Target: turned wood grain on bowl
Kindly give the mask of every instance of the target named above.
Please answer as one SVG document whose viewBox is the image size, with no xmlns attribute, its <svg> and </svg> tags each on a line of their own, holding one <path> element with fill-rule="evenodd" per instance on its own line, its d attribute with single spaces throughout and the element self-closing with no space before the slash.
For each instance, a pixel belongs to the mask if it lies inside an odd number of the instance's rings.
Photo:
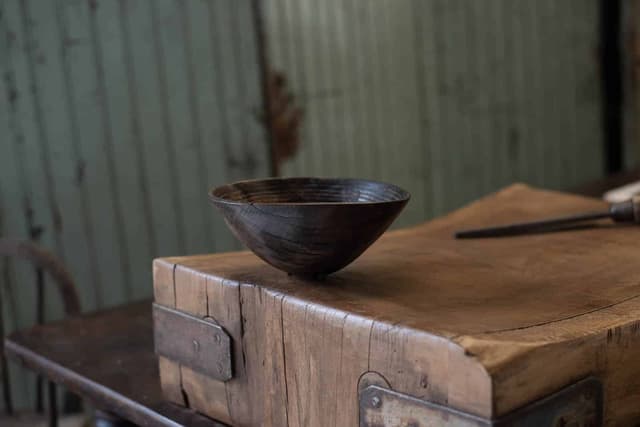
<svg viewBox="0 0 640 427">
<path fill-rule="evenodd" d="M 294 274 L 323 276 L 343 268 L 364 252 L 392 223 L 410 199 L 409 193 L 394 185 L 370 180 L 325 178 L 274 178 L 270 179 L 243 181 L 218 187 L 210 192 L 210 200 L 221 212 L 232 231 L 245 245 L 266 262 L 281 270 Z"/>
</svg>

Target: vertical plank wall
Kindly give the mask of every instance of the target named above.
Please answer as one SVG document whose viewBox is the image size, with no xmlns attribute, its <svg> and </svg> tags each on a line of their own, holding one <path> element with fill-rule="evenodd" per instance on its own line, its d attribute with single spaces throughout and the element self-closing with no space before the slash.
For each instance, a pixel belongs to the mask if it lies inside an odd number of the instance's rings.
<svg viewBox="0 0 640 427">
<path fill-rule="evenodd" d="M 231 180 L 268 174 L 266 137 L 255 115 L 262 104 L 250 0 L 139 0 L 0 0 L 0 235 L 25 238 L 33 236 L 63 259 L 77 281 L 84 311 L 151 296 L 151 259 L 158 256 L 228 250 L 238 247 L 218 215 L 208 205 L 206 193 L 210 186 Z M 34 274 L 26 264 L 2 261 L 1 267 L 2 301 L 8 330 L 34 323 Z M 48 320 L 62 314 L 54 292 L 48 292 Z M 15 383 L 22 405 L 27 394 L 23 380 Z"/>
<path fill-rule="evenodd" d="M 624 161 L 627 168 L 632 167 L 637 168 L 640 163 L 640 48 L 640 0 L 625 0 L 621 2 L 622 8 L 621 24 L 622 28 L 621 44 L 623 59 L 623 120 Z"/>
<path fill-rule="evenodd" d="M 206 201 L 206 190 L 211 184 L 268 174 L 266 139 L 256 117 L 261 104 L 256 49 L 249 0 L 0 0 L 0 235 L 35 238 L 63 258 L 78 281 L 84 310 L 109 306 L 150 295 L 150 259 L 156 256 L 234 249 L 236 243 Z M 516 179 L 551 188 L 566 188 L 602 175 L 600 100 L 597 59 L 597 0 L 263 0 L 270 60 L 274 67 L 285 72 L 305 113 L 301 152 L 284 167 L 287 175 L 336 175 L 369 177 L 396 182 L 414 193 L 400 226 L 445 212 Z M 34 275 L 28 265 L 4 261 L 0 265 L 1 298 L 9 329 L 34 323 Z M 49 319 L 60 316 L 59 303 L 50 291 Z M 20 397 L 29 395 L 23 380 L 16 384 Z"/>
<path fill-rule="evenodd" d="M 322 0 L 264 0 L 270 60 L 274 68 L 284 71 L 305 113 L 301 153 L 284 167 L 285 174 L 361 176 L 386 180 L 400 184 L 414 193 L 412 199 L 399 223 L 412 223 L 447 211 L 516 180 L 551 188 L 569 188 L 602 175 L 603 169 L 598 62 L 598 0 Z"/>
</svg>

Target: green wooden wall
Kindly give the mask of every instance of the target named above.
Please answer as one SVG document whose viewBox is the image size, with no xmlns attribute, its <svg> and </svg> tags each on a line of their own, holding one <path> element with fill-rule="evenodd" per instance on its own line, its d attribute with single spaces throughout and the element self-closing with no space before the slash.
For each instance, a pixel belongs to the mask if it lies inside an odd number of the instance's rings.
<svg viewBox="0 0 640 427">
<path fill-rule="evenodd" d="M 623 69 L 622 89 L 623 93 L 623 132 L 624 166 L 629 169 L 633 168 L 637 169 L 640 165 L 640 68 L 637 64 L 640 60 L 640 0 L 622 0 L 620 47 L 622 51 Z"/>
<path fill-rule="evenodd" d="M 516 180 L 551 188 L 568 188 L 603 175 L 603 165 L 598 58 L 598 0 L 265 0 L 266 24 L 269 36 L 269 56 L 274 67 L 285 72 L 305 113 L 301 152 L 283 168 L 286 174 L 361 176 L 396 182 L 413 192 L 413 197 L 398 223 L 409 224 L 443 213 Z"/>
<path fill-rule="evenodd" d="M 239 246 L 207 201 L 208 187 L 232 180 L 267 175 L 267 142 L 256 112 L 262 105 L 250 0 L 135 0 L 0 0 L 0 235 L 27 238 L 34 232 L 42 244 L 63 258 L 76 280 L 85 311 L 151 296 L 151 261 L 154 257 L 235 249 Z M 9 329 L 32 324 L 35 318 L 35 277 L 29 266 L 18 263 L 4 263 L 1 270 L 2 298 Z M 60 316 L 61 309 L 54 292 L 48 292 L 48 320 Z"/>
<path fill-rule="evenodd" d="M 77 280 L 84 310 L 110 306 L 151 295 L 150 260 L 157 256 L 226 250 L 239 247 L 207 202 L 206 191 L 212 184 L 268 174 L 266 137 L 257 119 L 262 102 L 250 0 L 0 0 L 0 235 L 26 238 L 33 235 L 65 261 Z M 285 72 L 305 113 L 301 151 L 284 169 L 287 175 L 334 175 L 368 177 L 399 183 L 414 194 L 398 224 L 405 225 L 438 215 L 517 179 L 550 188 L 566 188 L 602 175 L 603 169 L 597 53 L 597 0 L 262 0 L 271 66 Z M 26 264 L 0 263 L 3 308 L 10 329 L 34 323 L 34 274 Z M 60 304 L 49 291 L 48 319 L 60 317 Z M 16 384 L 23 399 L 31 393 L 23 380 Z"/>
</svg>

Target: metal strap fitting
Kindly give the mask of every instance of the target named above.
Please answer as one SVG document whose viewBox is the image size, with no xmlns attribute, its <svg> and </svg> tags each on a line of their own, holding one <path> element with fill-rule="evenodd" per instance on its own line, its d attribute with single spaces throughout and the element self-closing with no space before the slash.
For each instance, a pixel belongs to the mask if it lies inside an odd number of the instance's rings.
<svg viewBox="0 0 640 427">
<path fill-rule="evenodd" d="M 441 405 L 412 397 L 375 384 L 362 388 L 359 393 L 360 427 L 393 427 L 399 426 L 408 427 L 598 427 L 602 425 L 602 384 L 596 378 L 590 377 L 572 384 L 546 397 L 526 405 L 500 418 L 492 420 L 483 418 Z"/>
<path fill-rule="evenodd" d="M 217 380 L 226 381 L 232 378 L 232 364 L 231 339 L 223 329 L 211 319 L 203 319 L 169 308 L 153 303 L 155 350 L 157 354 L 172 360 Z"/>
</svg>

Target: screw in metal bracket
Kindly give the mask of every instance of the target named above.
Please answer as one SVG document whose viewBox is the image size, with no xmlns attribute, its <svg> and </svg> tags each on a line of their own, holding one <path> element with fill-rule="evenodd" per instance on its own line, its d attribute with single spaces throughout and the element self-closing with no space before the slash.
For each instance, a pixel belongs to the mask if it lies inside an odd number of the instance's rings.
<svg viewBox="0 0 640 427">
<path fill-rule="evenodd" d="M 378 408 L 381 406 L 382 402 L 379 396 L 373 396 L 370 402 L 372 407 L 377 408 Z"/>
</svg>

